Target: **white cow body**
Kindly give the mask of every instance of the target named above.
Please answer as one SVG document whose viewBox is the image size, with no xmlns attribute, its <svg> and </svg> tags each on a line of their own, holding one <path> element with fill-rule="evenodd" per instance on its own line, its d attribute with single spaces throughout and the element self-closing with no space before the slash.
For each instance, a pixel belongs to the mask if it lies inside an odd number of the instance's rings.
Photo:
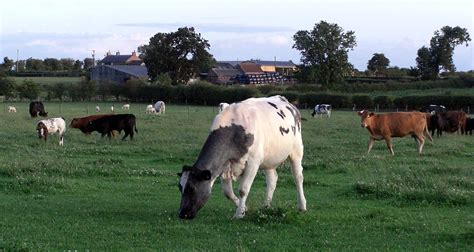
<svg viewBox="0 0 474 252">
<path fill-rule="evenodd" d="M 154 108 L 157 114 L 165 114 L 165 103 L 163 101 L 159 101 L 155 103 Z"/>
<path fill-rule="evenodd" d="M 129 110 L 130 108 L 130 104 L 125 104 L 122 106 L 122 110 Z"/>
<path fill-rule="evenodd" d="M 100 107 L 98 106 L 94 107 L 96 108 L 96 112 L 100 112 Z"/>
<path fill-rule="evenodd" d="M 273 96 L 266 98 L 251 98 L 238 103 L 234 103 L 216 116 L 212 125 L 210 134 L 197 161 L 193 167 L 195 173 L 202 171 L 205 166 L 211 166 L 210 186 L 212 187 L 214 180 L 221 175 L 222 188 L 225 195 L 235 203 L 237 207 L 235 217 L 240 219 L 244 216 L 246 208 L 246 200 L 253 181 L 259 169 L 264 171 L 267 184 L 265 205 L 270 206 L 278 177 L 275 169 L 289 157 L 297 190 L 299 210 L 306 211 L 306 201 L 303 190 L 302 158 L 304 149 L 301 134 L 301 118 L 298 109 L 281 96 Z M 205 151 L 206 147 L 215 150 L 236 148 L 242 150 L 247 145 L 247 151 L 236 158 L 232 153 L 228 154 L 224 151 L 216 155 Z M 233 193 L 232 184 L 232 179 L 240 181 L 239 190 L 239 198 Z M 211 147 L 213 142 L 222 142 L 231 141 L 230 147 L 222 146 Z M 183 192 L 188 178 L 184 167 L 181 179 Z M 229 136 L 226 141 L 210 139 L 213 134 L 224 137 Z M 185 218 L 193 218 L 193 214 L 189 217 L 187 211 L 183 210 L 179 217 Z M 240 133 L 234 130 L 237 133 L 220 133 L 225 131 L 232 132 L 232 129 L 243 129 L 245 133 Z M 224 164 L 211 160 L 206 156 L 211 156 Z M 222 166 L 222 169 L 212 170 L 212 166 Z M 220 160 L 226 155 L 231 156 L 229 160 Z"/>
<path fill-rule="evenodd" d="M 8 112 L 11 113 L 16 113 L 17 112 L 16 107 L 12 106 L 9 106 L 8 108 Z"/>
<path fill-rule="evenodd" d="M 147 114 L 154 113 L 152 114 L 156 113 L 156 111 L 153 105 L 149 104 L 151 105 L 147 105 L 145 112 Z"/>
<path fill-rule="evenodd" d="M 66 123 L 64 119 L 65 118 L 58 118 L 52 118 L 41 120 L 37 123 L 37 128 L 38 134 L 40 138 L 44 138 L 45 140 L 46 141 L 49 134 L 59 133 L 59 145 L 63 147 L 64 141 L 64 136 L 66 129 Z"/>
</svg>

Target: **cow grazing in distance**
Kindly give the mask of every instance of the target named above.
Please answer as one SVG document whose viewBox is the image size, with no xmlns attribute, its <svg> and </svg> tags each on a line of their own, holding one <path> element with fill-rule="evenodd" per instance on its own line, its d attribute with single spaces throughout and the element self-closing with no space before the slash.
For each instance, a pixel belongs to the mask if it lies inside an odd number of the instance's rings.
<svg viewBox="0 0 474 252">
<path fill-rule="evenodd" d="M 100 107 L 98 106 L 94 107 L 96 108 L 96 112 L 100 112 Z"/>
<path fill-rule="evenodd" d="M 472 135 L 472 131 L 474 130 L 474 118 L 466 118 L 465 128 L 465 132 L 466 136 L 467 134 Z"/>
<path fill-rule="evenodd" d="M 299 110 L 280 95 L 266 98 L 251 98 L 231 105 L 216 116 L 211 127 L 211 131 L 205 142 L 197 159 L 193 166 L 184 166 L 180 175 L 179 187 L 181 194 L 181 202 L 178 216 L 183 219 L 193 219 L 209 198 L 214 181 L 220 176 L 223 193 L 236 205 L 236 211 L 234 217 L 241 218 L 245 215 L 247 198 L 252 184 L 259 169 L 263 170 L 266 177 L 266 194 L 265 205 L 270 206 L 278 177 L 275 169 L 289 157 L 292 171 L 297 190 L 298 206 L 301 211 L 306 211 L 306 201 L 303 190 L 303 175 L 302 171 L 303 145 L 301 134 L 301 118 Z M 232 186 L 232 179 L 239 179 L 239 199 L 234 193 Z"/>
<path fill-rule="evenodd" d="M 446 112 L 447 110 L 445 106 L 441 105 L 434 105 L 432 104 L 422 109 L 421 112 L 425 112 L 429 113 L 434 114 L 442 112 Z"/>
<path fill-rule="evenodd" d="M 29 104 L 29 112 L 31 117 L 37 117 L 38 115 L 41 116 L 46 117 L 48 113 L 46 112 L 45 111 L 43 103 L 40 101 L 34 101 Z"/>
<path fill-rule="evenodd" d="M 225 108 L 229 106 L 229 104 L 224 102 L 223 102 L 219 104 L 219 113 L 223 111 Z"/>
<path fill-rule="evenodd" d="M 122 106 L 122 110 L 129 110 L 130 108 L 130 104 L 125 104 Z"/>
<path fill-rule="evenodd" d="M 394 155 L 391 141 L 392 137 L 403 137 L 407 135 L 414 137 L 418 146 L 417 148 L 420 155 L 424 144 L 424 135 L 426 135 L 431 142 L 432 138 L 428 132 L 427 121 L 425 113 L 419 112 L 398 112 L 382 114 L 377 115 L 366 110 L 358 111 L 358 114 L 361 118 L 361 126 L 367 129 L 370 133 L 367 152 L 368 154 L 371 150 L 375 141 L 384 139 L 391 154 Z"/>
<path fill-rule="evenodd" d="M 113 115 L 115 109 L 113 104 L 110 108 L 110 109 Z"/>
<path fill-rule="evenodd" d="M 8 108 L 8 112 L 11 113 L 16 113 L 17 111 L 16 107 L 12 106 L 9 106 Z"/>
<path fill-rule="evenodd" d="M 93 115 L 85 117 L 79 118 L 74 118 L 71 120 L 70 127 L 79 129 L 82 133 L 89 135 L 93 131 L 88 131 L 90 130 L 88 126 L 89 122 L 104 117 L 112 116 L 112 114 L 104 114 L 100 115 Z"/>
<path fill-rule="evenodd" d="M 165 112 L 165 103 L 163 101 L 159 101 L 154 104 L 154 107 L 157 114 L 163 114 L 164 116 Z"/>
<path fill-rule="evenodd" d="M 151 104 L 149 105 L 147 105 L 145 112 L 145 114 L 152 114 L 156 113 L 156 111 L 153 105 Z"/>
<path fill-rule="evenodd" d="M 322 117 L 324 113 L 329 119 L 331 115 L 331 105 L 327 104 L 319 104 L 315 106 L 311 115 L 312 115 L 313 118 L 316 115 L 320 115 L 320 117 Z"/>
<path fill-rule="evenodd" d="M 123 141 L 128 136 L 130 136 L 130 139 L 133 140 L 134 130 L 137 134 L 138 131 L 136 127 L 136 117 L 132 114 L 120 114 L 116 115 L 112 115 L 93 120 L 89 122 L 86 130 L 89 132 L 97 131 L 101 134 L 103 138 L 106 134 L 110 140 L 114 130 L 119 132 L 120 134 L 122 130 L 126 133 L 125 134 L 122 139 Z"/>
<path fill-rule="evenodd" d="M 41 120 L 37 123 L 37 127 L 36 128 L 38 135 L 41 140 L 42 137 L 46 141 L 49 134 L 59 133 L 59 145 L 63 147 L 64 141 L 64 136 L 66 129 L 66 123 L 64 118 L 60 117 L 61 118 L 53 118 Z"/>
</svg>

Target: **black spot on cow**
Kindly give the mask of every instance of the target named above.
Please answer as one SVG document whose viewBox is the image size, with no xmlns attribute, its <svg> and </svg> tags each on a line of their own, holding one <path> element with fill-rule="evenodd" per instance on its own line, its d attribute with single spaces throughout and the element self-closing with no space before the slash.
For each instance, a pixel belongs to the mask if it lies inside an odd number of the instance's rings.
<svg viewBox="0 0 474 252">
<path fill-rule="evenodd" d="M 294 119 L 294 126 L 297 127 L 298 127 L 298 131 L 302 130 L 301 129 L 300 127 L 301 123 L 301 116 L 298 110 L 291 104 L 285 107 L 289 110 L 292 115 Z"/>
<path fill-rule="evenodd" d="M 287 134 L 289 133 L 289 129 L 286 129 L 281 126 L 279 128 L 280 132 L 282 135 L 283 137 L 284 133 Z"/>
<path fill-rule="evenodd" d="M 280 111 L 276 113 L 283 119 L 287 116 L 285 114 L 282 109 L 281 111 L 280 109 Z"/>
<path fill-rule="evenodd" d="M 296 131 L 295 126 L 291 126 L 292 131 L 294 134 L 295 135 L 296 135 Z"/>
<path fill-rule="evenodd" d="M 267 103 L 276 109 L 278 109 L 277 105 L 271 102 L 267 102 Z"/>
</svg>

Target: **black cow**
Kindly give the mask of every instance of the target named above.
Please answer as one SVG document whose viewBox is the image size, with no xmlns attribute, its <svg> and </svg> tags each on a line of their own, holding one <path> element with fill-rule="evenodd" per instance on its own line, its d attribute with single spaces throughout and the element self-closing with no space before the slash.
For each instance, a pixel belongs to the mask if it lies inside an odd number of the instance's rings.
<svg viewBox="0 0 474 252">
<path fill-rule="evenodd" d="M 45 111 L 43 103 L 40 101 L 34 101 L 30 103 L 29 108 L 29 112 L 31 116 L 32 117 L 36 117 L 39 115 L 45 117 L 46 117 L 48 113 L 46 112 Z"/>
<path fill-rule="evenodd" d="M 447 112 L 441 112 L 431 115 L 428 120 L 428 127 L 434 136 L 435 129 L 438 137 L 441 136 L 443 131 L 446 132 L 453 133 L 460 130 L 463 135 L 465 133 L 466 117 L 466 113 L 461 111 L 449 111 Z"/>
<path fill-rule="evenodd" d="M 468 118 L 467 117 L 465 126 L 465 130 L 466 136 L 469 132 L 469 135 L 472 135 L 472 131 L 474 130 L 474 118 Z"/>
<path fill-rule="evenodd" d="M 118 131 L 120 134 L 123 129 L 125 134 L 122 140 L 125 140 L 126 137 L 130 135 L 130 139 L 133 140 L 134 132 L 138 132 L 136 125 L 136 117 L 132 114 L 118 114 L 116 115 L 112 115 L 104 117 L 94 120 L 90 121 L 87 127 L 87 131 L 90 132 L 96 131 L 102 134 L 102 138 L 107 134 L 108 138 L 110 139 L 112 135 L 112 131 Z"/>
</svg>

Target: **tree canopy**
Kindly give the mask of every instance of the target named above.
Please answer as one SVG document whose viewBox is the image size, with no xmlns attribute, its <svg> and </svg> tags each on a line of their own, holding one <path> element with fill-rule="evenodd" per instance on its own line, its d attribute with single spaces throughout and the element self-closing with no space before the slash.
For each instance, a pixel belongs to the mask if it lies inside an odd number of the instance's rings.
<svg viewBox="0 0 474 252">
<path fill-rule="evenodd" d="M 144 61 L 147 68 L 149 77 L 154 81 L 162 74 L 167 74 L 171 79 L 173 84 L 182 83 L 186 83 L 193 75 L 210 68 L 215 62 L 213 56 L 207 51 L 210 47 L 209 42 L 198 33 L 196 33 L 193 27 L 181 27 L 176 32 L 164 33 L 158 33 L 151 37 L 148 45 L 144 45 L 139 48 L 140 56 Z"/>
<path fill-rule="evenodd" d="M 368 61 L 367 65 L 367 69 L 373 73 L 377 76 L 381 75 L 385 75 L 388 67 L 390 63 L 390 61 L 388 58 L 387 59 L 383 53 L 374 53 L 372 58 Z"/>
<path fill-rule="evenodd" d="M 348 52 L 356 46 L 356 38 L 353 31 L 344 32 L 343 29 L 336 24 L 331 24 L 325 21 L 321 21 L 320 23 L 316 23 L 312 31 L 302 30 L 298 31 L 293 37 L 295 43 L 292 48 L 299 50 L 302 56 L 301 60 L 305 68 L 311 68 L 308 72 L 324 85 L 327 85 L 342 80 L 343 76 L 352 70 L 352 66 L 348 61 Z"/>
<path fill-rule="evenodd" d="M 445 26 L 439 30 L 435 31 L 433 36 L 430 41 L 430 47 L 428 48 L 424 46 L 418 50 L 416 59 L 418 71 L 421 75 L 422 79 L 435 79 L 438 77 L 440 70 L 445 70 L 453 73 L 456 69 L 452 59 L 453 57 L 455 47 L 465 43 L 467 47 L 470 40 L 471 42 L 470 36 L 466 28 Z"/>
</svg>

